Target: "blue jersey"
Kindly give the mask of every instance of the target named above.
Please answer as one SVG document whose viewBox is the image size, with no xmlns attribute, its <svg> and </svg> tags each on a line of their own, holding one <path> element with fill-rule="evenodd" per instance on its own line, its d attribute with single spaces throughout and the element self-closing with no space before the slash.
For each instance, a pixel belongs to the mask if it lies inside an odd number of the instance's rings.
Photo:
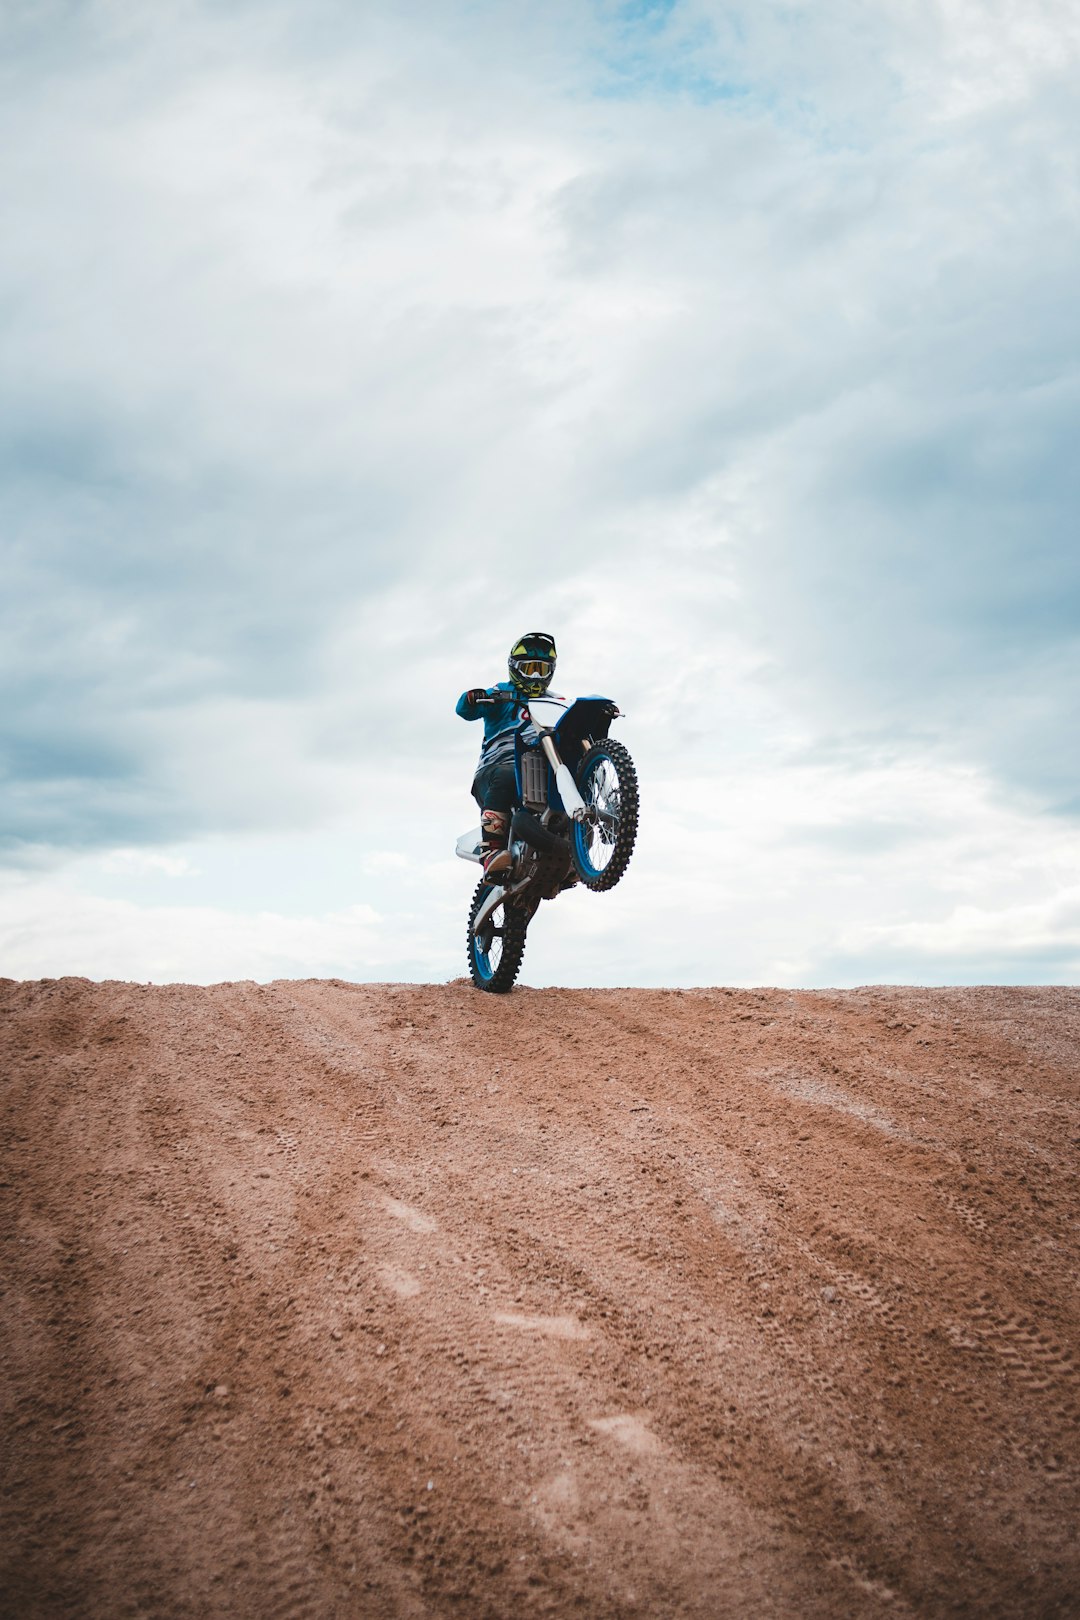
<svg viewBox="0 0 1080 1620">
<path fill-rule="evenodd" d="M 484 719 L 484 735 L 480 759 L 481 763 L 488 763 L 504 753 L 512 754 L 514 733 L 529 717 L 525 701 L 509 682 L 501 682 L 485 690 L 486 697 L 505 697 L 505 701 L 481 705 L 469 704 L 467 692 L 462 694 L 456 706 L 456 714 L 469 721 Z"/>
</svg>

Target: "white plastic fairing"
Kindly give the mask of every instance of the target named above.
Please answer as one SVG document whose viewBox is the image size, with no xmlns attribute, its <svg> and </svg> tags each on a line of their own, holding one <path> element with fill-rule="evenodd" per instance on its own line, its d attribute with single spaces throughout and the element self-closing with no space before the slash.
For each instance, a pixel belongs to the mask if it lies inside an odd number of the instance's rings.
<svg viewBox="0 0 1080 1620">
<path fill-rule="evenodd" d="M 565 811 L 576 821 L 582 820 L 586 812 L 586 807 L 578 791 L 571 772 L 565 763 L 560 763 L 555 771 L 556 783 Z"/>
<path fill-rule="evenodd" d="M 569 705 L 565 699 L 549 694 L 544 697 L 530 700 L 528 707 L 533 722 L 539 729 L 553 728 L 562 717 Z"/>
<path fill-rule="evenodd" d="M 482 830 L 479 826 L 458 838 L 455 848 L 456 855 L 465 860 L 472 861 L 478 864 L 482 863 Z"/>
</svg>

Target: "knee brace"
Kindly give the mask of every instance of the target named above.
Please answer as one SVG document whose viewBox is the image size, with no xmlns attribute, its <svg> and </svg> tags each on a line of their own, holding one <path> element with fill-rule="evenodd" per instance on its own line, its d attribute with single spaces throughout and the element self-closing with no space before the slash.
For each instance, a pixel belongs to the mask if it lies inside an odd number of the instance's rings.
<svg viewBox="0 0 1080 1620">
<path fill-rule="evenodd" d="M 505 847 L 508 839 L 509 825 L 509 818 L 506 813 L 494 810 L 484 809 L 481 815 L 481 830 L 483 843 L 491 848 Z"/>
</svg>

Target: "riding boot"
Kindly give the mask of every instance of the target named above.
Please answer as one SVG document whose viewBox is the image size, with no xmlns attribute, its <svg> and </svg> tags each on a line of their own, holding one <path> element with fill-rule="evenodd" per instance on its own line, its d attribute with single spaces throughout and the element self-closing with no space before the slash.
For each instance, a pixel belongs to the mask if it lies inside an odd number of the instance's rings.
<svg viewBox="0 0 1080 1620">
<path fill-rule="evenodd" d="M 509 837 L 509 816 L 504 812 L 484 808 L 481 817 L 484 878 L 497 882 L 512 870 L 513 863 L 512 856 L 507 846 Z"/>
<path fill-rule="evenodd" d="M 483 868 L 485 878 L 489 881 L 500 881 L 512 871 L 513 859 L 510 850 L 506 847 L 492 849 L 483 856 Z"/>
</svg>

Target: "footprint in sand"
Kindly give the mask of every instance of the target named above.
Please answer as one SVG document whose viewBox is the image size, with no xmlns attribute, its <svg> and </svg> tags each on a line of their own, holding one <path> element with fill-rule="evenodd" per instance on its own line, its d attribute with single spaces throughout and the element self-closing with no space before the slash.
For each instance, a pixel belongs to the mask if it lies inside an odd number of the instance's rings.
<svg viewBox="0 0 1080 1620">
<path fill-rule="evenodd" d="M 382 1201 L 387 1213 L 404 1223 L 411 1231 L 428 1234 L 437 1231 L 437 1223 L 434 1219 L 415 1207 L 385 1195 Z"/>
<path fill-rule="evenodd" d="M 643 1419 L 632 1414 L 619 1414 L 610 1417 L 591 1420 L 589 1426 L 599 1433 L 609 1436 L 639 1455 L 658 1455 L 662 1449 L 659 1441 Z"/>
<path fill-rule="evenodd" d="M 413 1298 L 421 1291 L 422 1285 L 418 1278 L 402 1268 L 390 1265 L 380 1267 L 379 1276 L 384 1285 L 401 1298 Z"/>
<path fill-rule="evenodd" d="M 589 1330 L 572 1316 L 535 1316 L 505 1312 L 496 1314 L 494 1318 L 496 1324 L 548 1337 L 566 1340 L 584 1340 L 590 1337 Z"/>
<path fill-rule="evenodd" d="M 585 1545 L 586 1539 L 581 1526 L 582 1505 L 577 1482 L 572 1470 L 565 1468 L 536 1483 L 530 1504 L 533 1514 L 548 1534 L 555 1535 L 569 1548 L 579 1550 Z"/>
</svg>

